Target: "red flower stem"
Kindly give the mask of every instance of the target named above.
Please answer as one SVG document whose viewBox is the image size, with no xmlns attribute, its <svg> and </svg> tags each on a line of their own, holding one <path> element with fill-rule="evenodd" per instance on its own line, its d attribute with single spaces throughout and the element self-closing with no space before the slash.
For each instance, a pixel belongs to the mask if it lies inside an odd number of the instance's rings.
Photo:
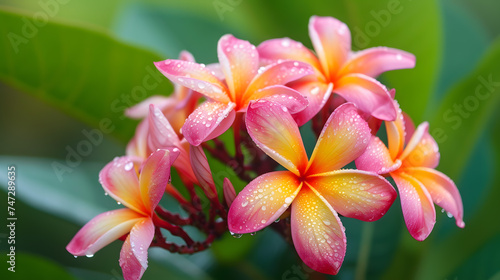
<svg viewBox="0 0 500 280">
<path fill-rule="evenodd" d="M 188 225 L 192 224 L 192 219 L 190 218 L 184 218 L 179 215 L 180 214 L 174 214 L 159 205 L 155 208 L 155 211 L 160 218 L 172 224 L 179 226 Z"/>
<path fill-rule="evenodd" d="M 199 209 L 195 209 L 191 203 L 185 199 L 182 195 L 173 185 L 169 184 L 167 184 L 165 191 L 167 193 L 177 200 L 182 207 L 189 213 L 195 213 L 199 212 Z"/>
<path fill-rule="evenodd" d="M 185 241 L 188 246 L 193 246 L 194 242 L 189 236 L 181 227 L 174 225 L 173 225 L 166 221 L 158 217 L 157 213 L 153 214 L 153 221 L 156 226 L 163 228 L 167 230 L 172 234 L 180 237 Z"/>
<path fill-rule="evenodd" d="M 157 237 L 150 246 L 153 247 L 160 247 L 169 251 L 173 253 L 186 254 L 191 254 L 205 250 L 209 248 L 211 244 L 215 239 L 215 235 L 211 234 L 207 236 L 206 240 L 202 242 L 194 242 L 191 246 L 181 245 L 165 241 L 162 234 L 157 232 Z"/>
</svg>

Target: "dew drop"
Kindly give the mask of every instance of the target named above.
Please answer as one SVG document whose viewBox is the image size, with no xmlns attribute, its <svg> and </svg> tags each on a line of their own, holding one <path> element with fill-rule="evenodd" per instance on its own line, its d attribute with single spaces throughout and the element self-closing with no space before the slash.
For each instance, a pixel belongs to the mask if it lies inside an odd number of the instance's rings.
<svg viewBox="0 0 500 280">
<path fill-rule="evenodd" d="M 87 254 L 86 257 L 91 258 L 95 255 L 92 254 Z"/>
<path fill-rule="evenodd" d="M 242 234 L 238 234 L 231 232 L 229 233 L 235 238 L 241 238 L 242 236 Z"/>
<path fill-rule="evenodd" d="M 290 204 L 291 203 L 293 199 L 291 197 L 287 197 L 285 200 L 285 203 Z"/>
<path fill-rule="evenodd" d="M 281 43 L 282 46 L 285 47 L 289 47 L 290 45 L 290 41 L 288 40 L 283 40 Z"/>
<path fill-rule="evenodd" d="M 121 202 L 117 202 L 118 205 L 121 205 Z"/>
<path fill-rule="evenodd" d="M 128 171 L 132 170 L 133 166 L 133 162 L 128 162 L 124 167 L 125 170 Z"/>
<path fill-rule="evenodd" d="M 317 87 L 315 87 L 311 90 L 311 94 L 313 95 L 317 95 L 319 92 L 320 88 L 316 86 Z"/>
<path fill-rule="evenodd" d="M 402 59 L 402 55 L 401 54 L 397 54 L 396 59 L 399 61 L 403 60 Z"/>
<path fill-rule="evenodd" d="M 242 202 L 241 206 L 244 207 L 246 207 L 248 205 L 248 201 L 243 201 L 245 202 Z"/>
</svg>

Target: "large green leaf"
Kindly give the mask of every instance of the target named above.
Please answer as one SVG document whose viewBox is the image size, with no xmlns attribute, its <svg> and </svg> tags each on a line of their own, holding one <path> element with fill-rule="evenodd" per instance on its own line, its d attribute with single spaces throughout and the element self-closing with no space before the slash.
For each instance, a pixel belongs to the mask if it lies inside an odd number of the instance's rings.
<svg viewBox="0 0 500 280">
<path fill-rule="evenodd" d="M 448 175 L 452 178 L 457 179 L 464 167 L 473 149 L 491 117 L 500 100 L 500 68 L 498 64 L 500 60 L 500 40 L 497 40 L 490 48 L 477 67 L 468 77 L 464 79 L 458 84 L 448 93 L 433 117 L 431 122 L 430 131 L 440 146 L 441 160 L 439 169 Z"/>
<path fill-rule="evenodd" d="M 126 119 L 123 115 L 124 109 L 153 94 L 170 94 L 172 85 L 154 67 L 153 62 L 163 59 L 148 51 L 122 43 L 102 31 L 81 28 L 51 21 L 37 23 L 31 15 L 4 10 L 0 10 L 0 18 L 3 23 L 0 27 L 0 61 L 0 81 L 30 94 L 84 121 L 88 124 L 101 129 L 104 134 L 113 134 L 125 142 L 133 133 L 136 122 Z"/>
</svg>

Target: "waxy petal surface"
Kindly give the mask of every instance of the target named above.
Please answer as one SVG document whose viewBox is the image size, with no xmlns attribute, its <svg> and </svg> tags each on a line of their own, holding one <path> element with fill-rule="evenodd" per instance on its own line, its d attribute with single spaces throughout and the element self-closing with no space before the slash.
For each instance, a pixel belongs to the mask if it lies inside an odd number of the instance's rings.
<svg viewBox="0 0 500 280">
<path fill-rule="evenodd" d="M 428 131 L 425 131 L 424 135 L 413 150 L 408 154 L 403 163 L 403 167 L 427 167 L 432 169 L 437 167 L 439 163 L 440 157 L 439 149 L 437 143 L 429 133 Z"/>
<path fill-rule="evenodd" d="M 376 48 L 371 48 L 354 53 L 343 67 L 341 74 L 342 75 L 357 73 L 363 74 L 374 78 L 387 71 L 399 69 L 415 68 L 415 56 L 412 54 L 401 50 L 384 47 L 374 47 Z"/>
<path fill-rule="evenodd" d="M 324 199 L 340 214 L 347 217 L 359 219 L 365 221 L 375 221 L 382 217 L 387 211 L 397 196 L 396 192 L 390 183 L 382 177 L 370 172 L 358 170 L 338 170 L 318 176 L 308 177 L 306 182 L 319 192 Z"/>
<path fill-rule="evenodd" d="M 137 125 L 134 137 L 130 140 L 126 147 L 126 155 L 131 156 L 138 157 L 144 159 L 149 155 L 147 140 L 148 140 L 148 136 L 149 126 L 148 121 L 144 120 Z"/>
<path fill-rule="evenodd" d="M 259 66 L 259 56 L 255 47 L 247 41 L 238 39 L 231 35 L 227 34 L 227 35 L 222 36 L 218 43 L 218 56 L 221 68 L 225 76 L 230 93 L 232 101 L 238 103 L 242 98 L 248 86 L 257 73 Z"/>
<path fill-rule="evenodd" d="M 397 160 L 394 163 L 389 152 L 384 143 L 376 136 L 372 136 L 369 144 L 364 153 L 358 157 L 355 161 L 356 167 L 360 170 L 370 171 L 379 174 L 386 174 L 393 171 L 397 169 L 401 166 L 401 161 Z"/>
<path fill-rule="evenodd" d="M 309 35 L 322 66 L 325 76 L 329 77 L 330 81 L 334 81 L 337 74 L 347 59 L 351 50 L 351 35 L 347 25 L 337 19 L 330 17 L 325 17 L 311 16 L 309 23 Z"/>
<path fill-rule="evenodd" d="M 396 120 L 392 121 L 387 121 L 385 122 L 388 139 L 388 148 L 392 159 L 395 160 L 401 155 L 404 149 L 405 142 L 405 138 L 407 138 L 405 127 L 406 127 L 404 118 L 401 110 L 397 101 L 394 101 L 398 114 Z"/>
<path fill-rule="evenodd" d="M 152 103 L 154 105 L 162 111 L 163 110 L 168 107 L 173 108 L 175 107 L 178 101 L 173 98 L 158 95 L 154 95 L 142 101 L 134 106 L 129 108 L 125 110 L 125 115 L 131 118 L 138 119 L 144 118 L 148 116 L 149 112 L 149 108 Z"/>
<path fill-rule="evenodd" d="M 139 177 L 140 191 L 144 206 L 148 210 L 148 214 L 151 215 L 162 197 L 165 189 L 170 179 L 170 167 L 178 155 L 178 152 L 172 152 L 168 150 L 160 149 L 151 154 L 151 155 L 145 162 Z"/>
<path fill-rule="evenodd" d="M 288 38 L 282 38 L 278 39 L 273 39 L 265 41 L 257 47 L 261 60 L 267 63 L 273 63 L 278 61 L 290 59 L 291 60 L 301 61 L 306 63 L 310 65 L 319 70 L 321 70 L 321 66 L 317 58 L 312 51 L 305 47 L 302 43 L 292 40 Z"/>
<path fill-rule="evenodd" d="M 448 177 L 442 173 L 431 168 L 421 167 L 415 168 L 405 169 L 405 172 L 412 176 L 422 183 L 428 191 L 433 200 L 436 204 L 455 217 L 457 226 L 462 228 L 466 225 L 463 221 L 463 206 L 460 194 L 454 182 Z"/>
<path fill-rule="evenodd" d="M 397 112 L 393 100 L 386 88 L 386 87 L 376 80 L 367 76 L 360 74 L 350 74 L 342 77 L 334 84 L 333 92 L 337 93 L 348 101 L 356 104 L 360 110 L 368 113 L 379 119 L 390 121 L 396 120 Z"/>
<path fill-rule="evenodd" d="M 406 165 L 405 160 L 408 156 L 414 152 L 418 153 L 417 154 L 413 154 L 418 163 L 418 158 L 420 157 L 419 152 L 420 151 L 415 151 L 415 150 L 419 145 L 422 140 L 428 133 L 428 128 L 429 126 L 427 122 L 423 122 L 425 123 L 420 124 L 415 130 L 409 142 L 407 142 L 405 147 L 399 158 L 403 163 L 403 165 Z M 432 144 L 431 142 L 431 149 L 433 149 Z M 436 150 L 437 148 L 437 143 L 436 145 Z M 424 148 L 426 148 L 425 145 Z M 439 153 L 438 156 L 439 158 Z"/>
<path fill-rule="evenodd" d="M 125 156 L 115 158 L 112 162 L 108 163 L 99 173 L 99 180 L 105 191 L 111 197 L 128 208 L 145 215 L 149 215 L 149 211 L 145 206 L 141 197 L 141 192 L 139 186 L 139 181 L 137 172 L 135 168 L 133 158 Z"/>
<path fill-rule="evenodd" d="M 291 114 L 299 112 L 305 109 L 308 105 L 308 100 L 301 94 L 297 91 L 288 87 L 280 85 L 273 85 L 275 86 L 270 86 L 258 91 L 251 97 L 256 99 L 254 100 L 264 99 L 268 100 L 272 102 L 280 104 L 284 106 L 288 109 Z"/>
<path fill-rule="evenodd" d="M 316 194 L 308 187 L 304 186 L 303 188 L 292 204 L 291 223 L 292 236 L 294 245 L 297 252 L 304 263 L 311 268 L 319 272 L 329 274 L 337 274 L 343 262 L 346 250 L 346 239 L 343 226 L 337 214 L 327 202 Z"/>
<path fill-rule="evenodd" d="M 205 192 L 208 198 L 212 199 L 217 197 L 217 192 L 208 161 L 202 147 L 198 146 L 190 146 L 190 163 L 193 169 L 193 171 L 196 177 L 198 182 Z"/>
<path fill-rule="evenodd" d="M 172 127 L 167 119 L 159 108 L 151 104 L 149 108 L 150 112 L 148 116 L 149 128 L 149 132 L 148 145 L 150 146 L 150 150 L 154 151 L 161 148 L 174 147 L 180 147 L 180 141 L 178 136 Z"/>
<path fill-rule="evenodd" d="M 414 239 L 421 241 L 425 240 L 432 230 L 436 220 L 436 215 L 434 205 L 431 197 L 429 193 L 422 184 L 422 183 L 413 177 L 401 172 L 391 173 L 391 176 L 394 180 L 398 188 L 400 196 L 402 211 L 407 228 Z"/>
<path fill-rule="evenodd" d="M 289 86 L 306 96 L 309 103 L 305 109 L 294 115 L 294 118 L 299 126 L 303 125 L 313 118 L 324 106 L 328 100 L 330 96 L 332 91 L 333 85 L 332 83 L 328 84 L 322 82 L 316 81 L 302 81 L 293 83 Z"/>
<path fill-rule="evenodd" d="M 229 103 L 224 103 L 209 101 L 207 101 L 202 104 L 192 113 L 190 115 L 185 122 L 182 128 L 182 132 L 186 140 L 192 145 L 197 146 L 201 144 L 202 142 L 210 140 L 218 136 L 227 130 L 232 125 L 235 115 L 234 107 L 235 109 L 235 104 L 231 102 Z"/>
<path fill-rule="evenodd" d="M 301 188 L 301 184 L 296 176 L 290 172 L 286 171 L 275 171 L 259 176 L 248 184 L 238 195 L 232 204 L 228 214 L 228 227 L 231 232 L 241 234 L 255 232 L 269 225 L 279 218 L 292 202 Z"/>
<path fill-rule="evenodd" d="M 142 219 L 144 219 L 144 216 L 132 210 L 123 207 L 122 209 L 114 210 L 103 213 L 95 217 L 82 227 L 69 243 L 66 248 L 70 253 L 76 256 L 94 255 L 97 251 L 129 232 L 136 223 Z"/>
<path fill-rule="evenodd" d="M 154 224 L 150 218 L 145 218 L 136 224 L 132 229 L 129 235 L 125 241 L 121 249 L 119 262 L 123 272 L 124 280 L 135 280 L 140 279 L 148 266 L 147 258 L 148 256 L 148 249 L 154 237 Z"/>
<path fill-rule="evenodd" d="M 297 175 L 304 171 L 307 164 L 307 155 L 305 151 L 298 127 L 285 106 L 262 99 L 257 102 L 251 103 L 247 111 L 246 120 L 247 131 L 257 146 L 261 149 L 268 155 L 290 171 Z"/>
<path fill-rule="evenodd" d="M 337 108 L 330 116 L 325 125 L 319 137 L 318 141 L 311 157 L 307 171 L 308 175 L 316 174 L 333 171 L 341 168 L 354 160 L 364 152 L 369 142 L 371 135 L 370 130 L 367 124 L 358 113 L 356 107 L 351 103 L 345 103 Z"/>
<path fill-rule="evenodd" d="M 155 62 L 155 65 L 160 71 L 164 75 L 173 82 L 201 93 L 214 100 L 222 102 L 230 102 L 229 97 L 225 86 L 217 77 L 212 74 L 212 72 L 203 65 L 192 62 L 177 60 L 167 60 L 159 62 Z"/>
</svg>

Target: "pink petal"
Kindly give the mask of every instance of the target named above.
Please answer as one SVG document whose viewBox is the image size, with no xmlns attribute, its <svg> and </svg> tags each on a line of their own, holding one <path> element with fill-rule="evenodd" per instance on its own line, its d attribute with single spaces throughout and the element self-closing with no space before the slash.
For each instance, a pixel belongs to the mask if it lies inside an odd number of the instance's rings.
<svg viewBox="0 0 500 280">
<path fill-rule="evenodd" d="M 160 109 L 151 104 L 149 108 L 150 111 L 148 117 L 149 127 L 148 144 L 151 151 L 154 151 L 158 149 L 170 147 L 180 147 L 180 142 L 179 138 L 167 119 L 164 115 Z"/>
<path fill-rule="evenodd" d="M 409 142 L 415 131 L 415 126 L 412 120 L 409 115 L 404 112 L 402 112 L 404 123 L 405 130 L 406 132 L 405 143 L 409 143 Z"/>
<path fill-rule="evenodd" d="M 234 188 L 232 184 L 228 178 L 224 178 L 223 185 L 223 190 L 224 198 L 228 207 L 230 207 L 236 197 L 236 193 Z"/>
<path fill-rule="evenodd" d="M 311 268 L 319 272 L 327 274 L 337 274 L 343 262 L 346 250 L 346 239 L 343 226 L 335 210 L 330 206 L 327 201 L 307 187 L 304 186 L 295 200 L 292 205 L 291 222 L 291 228 L 293 241 L 296 251 L 304 263 Z"/>
<path fill-rule="evenodd" d="M 177 60 L 173 60 L 169 59 L 161 62 L 155 62 L 155 65 L 160 71 L 164 75 L 173 82 L 201 93 L 214 100 L 222 102 L 229 102 L 229 99 L 225 85 L 207 69 L 203 65 L 192 62 Z"/>
<path fill-rule="evenodd" d="M 397 193 L 389 182 L 382 177 L 370 172 L 358 170 L 340 170 L 322 174 L 324 175 L 308 177 L 306 182 L 313 188 L 318 191 L 331 206 L 339 213 L 344 216 L 365 221 L 375 221 L 382 217 L 387 211 L 395 200 Z"/>
<path fill-rule="evenodd" d="M 415 68 L 415 56 L 412 54 L 401 50 L 384 47 L 374 47 L 376 48 L 371 48 L 354 53 L 346 64 L 344 65 L 340 75 L 344 75 L 354 73 L 360 73 L 374 78 L 387 71 L 399 69 Z"/>
<path fill-rule="evenodd" d="M 185 50 L 184 50 L 180 52 L 179 56 L 179 60 L 181 60 L 191 62 L 195 62 L 195 59 L 193 55 L 189 52 Z"/>
<path fill-rule="evenodd" d="M 301 188 L 301 184 L 297 177 L 293 173 L 286 171 L 275 171 L 259 176 L 248 184 L 238 195 L 231 205 L 228 215 L 228 227 L 231 232 L 241 234 L 255 232 L 260 230 L 274 222 L 277 219 L 287 210 Z"/>
<path fill-rule="evenodd" d="M 195 175 L 199 183 L 201 188 L 202 188 L 209 199 L 213 199 L 217 197 L 217 192 L 208 161 L 202 147 L 198 146 L 190 146 L 190 153 L 189 151 L 190 158 L 190 162 L 193 169 Z"/>
<path fill-rule="evenodd" d="M 138 157 L 144 159 L 148 157 L 149 153 L 147 141 L 149 128 L 148 120 L 142 120 L 138 125 L 134 136 L 126 146 L 126 155 L 131 156 Z"/>
<path fill-rule="evenodd" d="M 179 157 L 174 161 L 173 165 L 174 167 L 185 184 L 191 184 L 189 183 L 199 184 L 191 165 L 189 153 L 189 148 L 190 146 L 186 139 L 183 139 L 180 144 L 179 151 L 180 149 Z"/>
<path fill-rule="evenodd" d="M 144 218 L 144 216 L 132 210 L 123 207 L 122 209 L 114 210 L 100 214 L 88 222 L 85 226 L 80 229 L 67 246 L 66 249 L 72 254 L 76 256 L 94 255 L 97 251 L 129 232 L 137 222 Z"/>
<path fill-rule="evenodd" d="M 424 167 L 405 169 L 406 172 L 422 183 L 428 191 L 434 202 L 446 211 L 455 217 L 457 226 L 462 228 L 466 225 L 463 221 L 463 206 L 460 194 L 454 182 L 448 177 L 442 173 L 433 169 Z"/>
<path fill-rule="evenodd" d="M 403 167 L 422 167 L 435 168 L 438 166 L 440 158 L 439 148 L 436 142 L 426 129 L 422 137 L 418 143 L 415 147 L 406 157 L 403 162 Z M 412 143 L 411 139 L 409 143 Z"/>
<path fill-rule="evenodd" d="M 324 106 L 330 97 L 333 86 L 333 83 L 328 84 L 317 81 L 298 81 L 300 82 L 293 83 L 289 86 L 306 96 L 309 103 L 307 107 L 303 110 L 298 113 L 294 114 L 293 116 L 299 126 L 303 125 L 313 118 Z"/>
<path fill-rule="evenodd" d="M 411 164 L 411 160 L 413 160 L 417 162 L 421 160 L 418 159 L 424 155 L 420 155 L 420 149 L 416 151 L 417 146 L 418 148 L 420 144 L 428 133 L 428 122 L 423 122 L 425 123 L 420 124 L 415 131 L 406 146 L 399 158 L 403 163 L 403 165 L 410 166 L 416 166 Z M 433 153 L 438 153 L 437 144 L 431 143 L 432 144 L 428 147 L 426 147 L 431 149 Z M 406 159 L 410 154 L 414 154 L 412 159 Z M 437 154 L 438 159 L 439 161 L 439 154 Z M 416 154 L 413 153 L 415 150 Z M 436 155 L 432 155 L 433 157 Z"/>
<path fill-rule="evenodd" d="M 178 151 L 172 152 L 168 150 L 160 149 L 151 154 L 144 164 L 139 177 L 140 189 L 142 199 L 144 206 L 147 210 L 148 215 L 151 215 L 157 205 L 162 197 L 166 186 L 170 179 L 170 168 L 173 162 L 178 157 Z"/>
<path fill-rule="evenodd" d="M 149 112 L 149 107 L 152 103 L 162 111 L 167 108 L 174 108 L 177 102 L 174 98 L 156 95 L 155 95 L 146 99 L 132 107 L 125 110 L 125 115 L 131 118 L 137 119 L 141 119 L 147 117 Z"/>
<path fill-rule="evenodd" d="M 150 218 L 146 218 L 137 223 L 132 229 L 129 236 L 128 236 L 123 245 L 120 254 L 120 258 L 119 262 L 123 272 L 124 280 L 137 280 L 141 278 L 148 266 L 147 258 L 148 256 L 148 249 L 153 239 L 154 235 L 155 226 Z"/>
<path fill-rule="evenodd" d="M 250 84 L 243 98 L 243 102 L 247 102 L 251 100 L 256 100 L 255 94 L 258 91 L 269 86 L 278 85 L 284 85 L 288 83 L 299 79 L 308 75 L 314 74 L 314 72 L 310 65 L 303 62 L 288 60 L 269 65 L 261 70 L 259 70 L 259 74 L 257 74 Z"/>
<path fill-rule="evenodd" d="M 188 118 L 185 122 L 182 128 L 182 132 L 186 140 L 192 145 L 197 146 L 201 144 L 202 142 L 210 140 L 224 133 L 232 124 L 234 120 L 235 114 L 234 107 L 235 109 L 235 104 L 231 102 L 229 103 L 224 103 L 209 101 L 207 101 L 200 105 Z"/>
<path fill-rule="evenodd" d="M 388 139 L 388 148 L 392 159 L 395 160 L 400 157 L 403 151 L 405 142 L 406 135 L 405 128 L 405 121 L 401 110 L 397 101 L 393 101 L 398 112 L 396 120 L 392 121 L 387 121 L 385 122 Z"/>
<path fill-rule="evenodd" d="M 398 169 L 401 165 L 401 161 L 397 160 L 396 162 L 393 161 L 389 152 L 384 143 L 376 136 L 372 136 L 369 144 L 364 153 L 355 160 L 356 167 L 361 170 L 370 171 L 374 172 L 378 174 L 386 174 Z"/>
<path fill-rule="evenodd" d="M 219 80 L 223 81 L 226 79 L 224 73 L 220 64 L 218 63 L 214 63 L 206 65 L 206 68 L 210 70 L 212 74 L 218 78 Z"/>
<path fill-rule="evenodd" d="M 360 74 L 349 74 L 339 79 L 334 85 L 333 92 L 337 93 L 348 101 L 356 104 L 360 110 L 368 113 L 379 119 L 390 121 L 396 120 L 397 112 L 393 102 L 393 100 L 386 88 L 386 87 L 376 80 L 367 76 Z"/>
<path fill-rule="evenodd" d="M 391 177 L 394 179 L 399 191 L 402 209 L 406 225 L 412 237 L 419 241 L 425 240 L 432 230 L 435 223 L 436 217 L 435 209 L 430 194 L 422 184 L 413 177 L 401 172 L 391 173 Z"/>
<path fill-rule="evenodd" d="M 287 59 L 305 62 L 310 65 L 319 70 L 321 67 L 319 62 L 316 56 L 307 48 L 301 43 L 287 38 L 282 38 L 280 39 L 273 39 L 265 41 L 257 47 L 261 60 L 268 64 L 274 63 L 283 60 L 287 60 Z"/>
<path fill-rule="evenodd" d="M 325 17 L 311 16 L 309 23 L 309 34 L 315 50 L 318 56 L 325 74 L 332 81 L 334 81 L 337 74 L 346 61 L 351 50 L 351 35 L 348 27 L 343 22 L 331 17 Z"/>
<path fill-rule="evenodd" d="M 125 156 L 115 158 L 112 162 L 108 163 L 99 173 L 99 180 L 105 191 L 111 197 L 125 206 L 137 212 L 147 215 L 149 214 L 149 210 L 145 207 L 141 197 L 141 192 L 139 186 L 139 181 L 133 158 Z"/>
<path fill-rule="evenodd" d="M 218 56 L 221 68 L 225 75 L 227 84 L 231 95 L 231 100 L 238 102 L 243 96 L 248 86 L 257 73 L 259 65 L 259 58 L 258 53 L 254 45 L 251 44 L 247 41 L 238 39 L 228 33 L 227 35 L 222 36 L 218 43 Z"/>
<path fill-rule="evenodd" d="M 246 126 L 249 134 L 258 147 L 264 151 L 269 156 L 286 168 L 297 175 L 304 171 L 307 164 L 307 155 L 304 148 L 298 127 L 285 106 L 262 99 L 257 102 L 251 102 L 246 115 Z"/>
<path fill-rule="evenodd" d="M 265 99 L 270 101 L 276 103 L 280 104 L 284 106 L 288 109 L 291 114 L 296 113 L 301 111 L 305 109 L 308 105 L 308 101 L 302 94 L 295 90 L 285 86 L 279 85 L 276 85 L 267 87 L 256 92 L 252 96 L 253 100 Z"/>
<path fill-rule="evenodd" d="M 356 106 L 351 103 L 345 103 L 337 108 L 330 116 L 325 125 L 320 135 L 317 143 L 309 162 L 307 174 L 311 175 L 316 174 L 333 171 L 341 168 L 354 160 L 364 152 L 369 142 L 371 135 L 370 130 L 366 122 L 358 114 Z"/>
</svg>

